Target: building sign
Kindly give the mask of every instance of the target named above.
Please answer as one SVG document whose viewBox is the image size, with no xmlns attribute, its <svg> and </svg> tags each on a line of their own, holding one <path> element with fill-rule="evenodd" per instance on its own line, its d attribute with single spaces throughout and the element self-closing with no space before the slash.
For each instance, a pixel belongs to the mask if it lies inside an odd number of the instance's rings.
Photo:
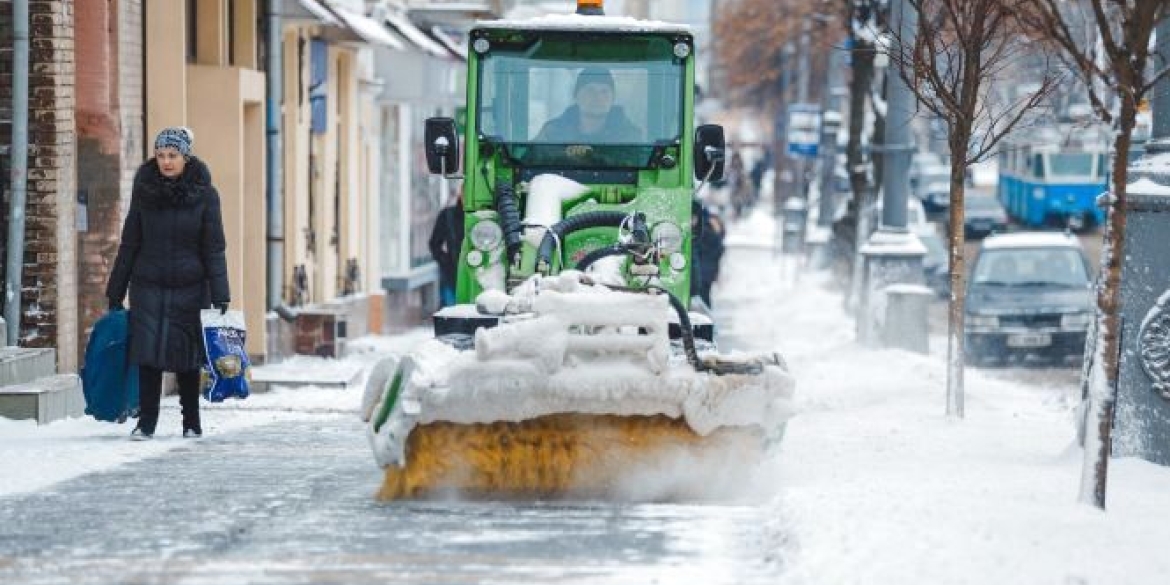
<svg viewBox="0 0 1170 585">
<path fill-rule="evenodd" d="M 813 104 L 794 104 L 789 107 L 788 114 L 787 139 L 787 150 L 790 155 L 797 158 L 815 158 L 818 153 L 821 130 L 821 110 L 819 105 Z"/>
</svg>

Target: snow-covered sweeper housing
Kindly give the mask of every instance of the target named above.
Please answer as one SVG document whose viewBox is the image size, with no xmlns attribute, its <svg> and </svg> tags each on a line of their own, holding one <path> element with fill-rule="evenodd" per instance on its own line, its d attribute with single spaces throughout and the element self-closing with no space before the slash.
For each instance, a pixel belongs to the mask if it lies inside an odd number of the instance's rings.
<svg viewBox="0 0 1170 585">
<path fill-rule="evenodd" d="M 427 121 L 426 157 L 432 172 L 463 179 L 466 233 L 458 265 L 457 304 L 434 314 L 435 338 L 383 365 L 366 395 L 365 412 L 376 461 L 387 470 L 379 497 L 391 499 L 441 493 L 496 496 L 603 495 L 623 490 L 639 472 L 682 459 L 688 472 L 650 498 L 686 497 L 689 485 L 706 483 L 703 461 L 743 461 L 745 471 L 779 438 L 790 412 L 794 382 L 776 353 L 719 355 L 714 343 L 714 322 L 690 306 L 692 203 L 697 185 L 723 175 L 723 128 L 707 125 L 694 128 L 694 39 L 688 26 L 604 16 L 585 5 L 574 15 L 479 23 L 470 33 L 466 121 L 438 117 Z"/>
</svg>

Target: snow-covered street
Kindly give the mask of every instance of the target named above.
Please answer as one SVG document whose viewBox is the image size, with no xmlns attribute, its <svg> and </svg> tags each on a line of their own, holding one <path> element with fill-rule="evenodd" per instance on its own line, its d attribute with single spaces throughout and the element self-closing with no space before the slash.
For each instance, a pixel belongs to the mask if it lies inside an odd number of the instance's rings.
<svg viewBox="0 0 1170 585">
<path fill-rule="evenodd" d="M 794 284 L 766 244 L 774 241 L 771 218 L 760 212 L 730 228 L 728 249 L 714 297 L 722 344 L 731 349 L 779 349 L 796 377 L 798 414 L 789 424 L 776 464 L 746 493 L 762 497 L 715 504 L 546 503 L 441 501 L 379 504 L 371 498 L 381 479 L 357 416 L 361 390 L 285 389 L 207 408 L 203 441 L 180 439 L 177 400 L 166 398 L 157 440 L 141 444 L 128 441 L 129 427 L 76 419 L 39 427 L 27 421 L 0 421 L 0 583 L 789 583 L 802 584 L 883 583 L 1156 584 L 1170 575 L 1170 558 L 1162 552 L 1170 537 L 1170 470 L 1132 459 L 1113 461 L 1107 513 L 1075 502 L 1082 459 L 1071 420 L 1078 388 L 1016 383 L 1003 374 L 968 370 L 966 420 L 945 418 L 943 356 L 865 349 L 854 342 L 853 325 L 826 273 L 804 272 Z M 377 351 L 402 350 L 419 335 L 364 341 L 368 351 L 348 359 L 368 364 Z"/>
<path fill-rule="evenodd" d="M 180 583 L 217 585 L 231 583 L 604 583 L 691 582 L 700 574 L 704 583 L 767 583 L 776 566 L 760 554 L 763 528 L 757 521 L 759 510 L 746 506 L 625 505 L 601 503 L 545 504 L 441 502 L 378 504 L 370 496 L 381 475 L 370 459 L 359 422 L 352 417 L 322 416 L 269 424 L 192 443 L 173 438 L 170 452 L 60 484 L 49 490 L 2 500 L 0 575 L 4 583 Z"/>
</svg>

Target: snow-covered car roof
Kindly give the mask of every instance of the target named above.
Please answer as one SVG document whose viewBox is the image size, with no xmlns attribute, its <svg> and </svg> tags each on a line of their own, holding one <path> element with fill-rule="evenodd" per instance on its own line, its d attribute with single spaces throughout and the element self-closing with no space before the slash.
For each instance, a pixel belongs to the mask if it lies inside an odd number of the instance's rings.
<svg viewBox="0 0 1170 585">
<path fill-rule="evenodd" d="M 475 29 L 494 30 L 520 30 L 604 32 L 612 32 L 627 33 L 632 32 L 671 33 L 693 35 L 693 30 L 689 25 L 637 19 L 630 17 L 604 16 L 571 14 L 552 14 L 526 19 L 516 19 L 481 21 L 475 25 Z"/>
<path fill-rule="evenodd" d="M 1032 248 L 1057 247 L 1080 248 L 1080 242 L 1071 234 L 1062 232 L 1040 231 L 1032 232 L 1019 232 L 999 234 L 994 234 L 984 239 L 982 245 L 982 249 Z"/>
</svg>

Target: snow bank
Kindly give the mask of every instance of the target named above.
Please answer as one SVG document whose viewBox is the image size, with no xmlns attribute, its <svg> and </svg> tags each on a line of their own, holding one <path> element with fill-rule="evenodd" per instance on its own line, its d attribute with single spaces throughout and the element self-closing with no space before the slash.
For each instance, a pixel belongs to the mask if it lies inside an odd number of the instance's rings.
<svg viewBox="0 0 1170 585">
<path fill-rule="evenodd" d="M 777 554 L 786 569 L 785 583 L 1069 584 L 1163 583 L 1170 572 L 1170 558 L 1162 552 L 1170 538 L 1170 470 L 1130 458 L 1112 461 L 1107 513 L 1077 503 L 1082 451 L 1076 446 L 1072 412 L 1080 397 L 1077 383 L 1040 385 L 1011 381 L 1020 371 L 967 369 L 965 420 L 947 419 L 945 353 L 922 356 L 908 352 L 867 350 L 854 342 L 854 322 L 843 313 L 838 287 L 827 274 L 806 272 L 795 286 L 770 264 L 771 253 L 732 247 L 727 254 L 714 301 L 726 335 L 747 346 L 780 346 L 800 387 L 772 480 L 775 503 L 761 514 L 770 523 Z M 729 232 L 750 229 L 753 221 L 730 225 Z"/>
<path fill-rule="evenodd" d="M 1170 196 L 1170 186 L 1163 185 L 1156 183 L 1149 179 L 1143 177 L 1134 182 L 1127 185 L 1126 190 L 1128 194 L 1139 194 L 1149 196 Z"/>
<path fill-rule="evenodd" d="M 163 398 L 156 437 L 153 441 L 135 442 L 128 440 L 133 421 L 121 425 L 96 421 L 88 417 L 63 420 L 39 426 L 33 421 L 0 418 L 0 496 L 43 489 L 57 482 L 155 456 L 176 448 L 190 445 L 190 440 L 181 439 L 181 416 L 176 395 Z M 357 416 L 361 403 L 361 392 L 356 385 L 347 389 L 325 388 L 311 386 L 254 394 L 244 400 L 231 400 L 221 403 L 201 403 L 202 419 L 206 441 L 254 427 L 279 422 Z M 401 353 L 432 335 L 430 330 L 417 329 L 392 337 L 369 336 L 356 339 L 347 344 L 348 356 L 342 360 L 326 360 L 322 358 L 298 357 L 279 366 L 264 366 L 284 369 L 289 375 L 308 380 L 322 367 L 346 370 L 358 369 L 363 377 L 370 366 L 390 353 Z"/>
<path fill-rule="evenodd" d="M 1020 232 L 996 234 L 985 239 L 982 246 L 986 249 L 1028 248 L 1039 247 L 1078 247 L 1079 243 L 1075 236 L 1062 232 L 1040 231 L 1031 231 L 1029 232 Z"/>
</svg>

